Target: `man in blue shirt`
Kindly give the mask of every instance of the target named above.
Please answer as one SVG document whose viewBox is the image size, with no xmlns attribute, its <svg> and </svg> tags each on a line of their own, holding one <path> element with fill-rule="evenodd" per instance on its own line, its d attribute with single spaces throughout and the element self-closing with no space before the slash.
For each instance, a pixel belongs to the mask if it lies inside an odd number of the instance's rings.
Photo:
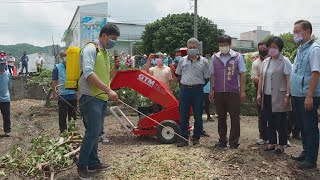
<svg viewBox="0 0 320 180">
<path fill-rule="evenodd" d="M 10 94 L 9 90 L 10 78 L 10 74 L 6 69 L 7 66 L 5 61 L 0 61 L 0 108 L 3 119 L 3 128 L 5 133 L 5 137 L 9 137 L 10 135 L 11 130 L 10 111 Z"/>
<path fill-rule="evenodd" d="M 28 63 L 29 59 L 26 52 L 24 52 L 23 56 L 21 58 L 21 66 L 22 64 L 21 70 L 21 74 L 22 74 L 24 69 L 26 69 L 26 74 L 28 74 Z"/>
<path fill-rule="evenodd" d="M 62 63 L 56 64 L 53 70 L 52 77 L 52 84 L 53 96 L 56 100 L 57 98 L 57 93 L 59 94 L 60 95 L 58 99 L 59 113 L 59 125 L 60 133 L 61 133 L 67 129 L 67 124 L 66 120 L 67 116 L 69 121 L 71 120 L 71 116 L 75 121 L 76 117 L 77 98 L 75 90 L 69 90 L 65 89 L 66 75 L 66 53 L 61 51 L 60 55 L 61 59 L 63 59 Z M 59 91 L 57 92 L 56 93 L 56 86 L 58 85 L 57 90 Z"/>
<path fill-rule="evenodd" d="M 144 54 L 139 63 L 140 68 L 141 68 L 147 63 L 147 59 L 148 59 L 146 54 Z"/>
<path fill-rule="evenodd" d="M 300 45 L 297 52 L 296 58 L 295 58 L 291 74 L 290 82 L 291 86 L 291 94 L 293 98 L 293 102 L 296 108 L 297 120 L 301 128 L 303 149 L 300 155 L 290 157 L 293 159 L 299 161 L 298 168 L 303 169 L 307 169 L 316 168 L 319 149 L 319 139 L 318 116 L 317 110 L 320 104 L 320 81 L 319 77 L 320 71 L 320 46 L 312 38 L 312 27 L 311 23 L 305 20 L 300 20 L 295 23 L 294 28 L 294 41 Z"/>
</svg>

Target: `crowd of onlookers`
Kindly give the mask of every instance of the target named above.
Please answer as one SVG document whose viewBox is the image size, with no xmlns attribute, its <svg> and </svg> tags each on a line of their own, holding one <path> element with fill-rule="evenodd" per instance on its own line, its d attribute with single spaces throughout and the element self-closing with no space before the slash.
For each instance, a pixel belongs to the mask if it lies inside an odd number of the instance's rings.
<svg viewBox="0 0 320 180">
<path fill-rule="evenodd" d="M 20 69 L 20 74 L 22 75 L 24 74 L 29 75 L 29 71 L 28 67 L 29 61 L 29 57 L 26 52 L 25 50 L 23 53 L 18 64 L 16 61 L 16 59 L 17 58 L 13 57 L 12 53 L 9 53 L 7 56 L 7 53 L 3 51 L 0 51 L 0 62 L 6 64 L 6 70 L 8 70 L 11 76 L 16 75 L 18 73 L 14 74 L 14 71 L 17 72 L 17 69 Z M 44 59 L 41 54 L 40 51 L 35 59 L 35 64 L 37 69 L 37 73 L 41 73 L 43 68 L 44 63 Z"/>
<path fill-rule="evenodd" d="M 303 141 L 303 149 L 300 155 L 290 157 L 300 162 L 298 167 L 304 169 L 316 167 L 319 147 L 319 140 L 318 117 L 317 111 L 320 105 L 320 84 L 319 80 L 320 64 L 320 47 L 312 37 L 312 26 L 310 22 L 302 20 L 294 24 L 294 40 L 299 46 L 295 59 L 290 60 L 281 53 L 285 45 L 281 38 L 276 36 L 270 38 L 266 41 L 262 41 L 258 44 L 259 58 L 253 62 L 251 78 L 256 88 L 258 117 L 259 138 L 257 142 L 260 145 L 266 144 L 265 151 L 271 151 L 275 154 L 283 154 L 286 146 L 290 146 L 289 136 Z M 147 72 L 162 81 L 172 90 L 173 76 L 177 77 L 180 87 L 179 101 L 180 109 L 180 129 L 182 137 L 178 143 L 178 147 L 189 146 L 188 115 L 192 106 L 195 121 L 192 141 L 194 145 L 199 144 L 199 140 L 203 133 L 202 113 L 214 100 L 218 117 L 218 126 L 219 140 L 215 147 L 224 148 L 229 144 L 230 148 L 237 149 L 239 145 L 240 131 L 240 105 L 246 98 L 245 88 L 247 71 L 245 61 L 240 53 L 231 50 L 231 36 L 223 35 L 218 38 L 219 52 L 214 54 L 209 61 L 199 55 L 199 40 L 192 38 L 187 42 L 188 56 L 183 57 L 177 56 L 173 60 L 165 54 L 159 53 L 149 55 L 145 68 Z M 231 124 L 229 139 L 227 138 L 227 116 L 230 116 Z M 168 62 L 175 63 L 176 67 L 174 74 L 170 71 Z M 208 112 L 208 118 L 212 118 Z"/>
</svg>

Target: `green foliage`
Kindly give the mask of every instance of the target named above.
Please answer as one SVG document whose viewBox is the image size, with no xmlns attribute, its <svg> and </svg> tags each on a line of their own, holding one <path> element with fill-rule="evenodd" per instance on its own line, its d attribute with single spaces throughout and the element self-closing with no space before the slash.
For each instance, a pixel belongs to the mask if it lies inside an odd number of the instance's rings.
<svg viewBox="0 0 320 180">
<path fill-rule="evenodd" d="M 53 70 L 43 69 L 41 73 L 37 76 L 33 76 L 31 80 L 28 83 L 28 85 L 35 84 L 37 84 L 41 86 L 50 87 L 51 83 L 52 71 Z"/>
<path fill-rule="evenodd" d="M 299 45 L 298 44 L 294 42 L 294 35 L 291 33 L 283 33 L 282 35 L 281 33 L 279 37 L 284 41 L 284 47 L 282 53 L 285 56 L 289 58 L 289 60 L 293 62 L 294 59 L 296 55 L 297 49 Z"/>
<path fill-rule="evenodd" d="M 248 54 L 245 58 L 246 66 L 247 70 L 246 77 L 246 83 L 245 90 L 247 98 L 247 100 L 251 101 L 255 101 L 256 95 L 255 91 L 255 87 L 252 80 L 251 81 L 252 67 L 252 63 L 253 63 L 251 59 L 252 59 L 253 55 L 254 54 Z"/>
<path fill-rule="evenodd" d="M 135 42 L 133 45 L 133 54 L 143 54 L 143 43 L 139 41 L 140 42 Z"/>
<path fill-rule="evenodd" d="M 142 42 L 144 50 L 149 53 L 159 51 L 171 53 L 173 54 L 176 48 L 185 47 L 186 43 L 189 38 L 193 37 L 193 30 L 194 14 L 184 13 L 182 14 L 177 14 L 169 15 L 161 19 L 146 25 L 145 30 L 142 36 Z M 224 30 L 218 29 L 216 24 L 215 24 L 210 20 L 203 17 L 198 17 L 198 39 L 203 42 L 203 55 L 218 50 L 217 38 L 224 33 Z"/>
<path fill-rule="evenodd" d="M 133 90 L 128 88 L 121 88 L 118 92 L 120 99 L 131 106 L 137 108 L 139 106 L 145 106 L 150 105 L 150 101 L 149 99 L 145 97 Z"/>
<path fill-rule="evenodd" d="M 31 141 L 32 147 L 25 152 L 23 150 L 20 146 L 16 145 L 5 155 L 0 158 L 0 162 L 5 165 L 6 169 L 16 173 L 22 173 L 23 175 L 37 177 L 42 177 L 44 172 L 48 171 L 58 171 L 70 166 L 73 164 L 73 160 L 69 157 L 63 156 L 76 148 L 75 144 L 69 143 L 71 138 L 68 138 L 68 140 L 64 140 L 68 137 L 79 137 L 78 130 L 75 126 L 75 121 L 71 120 L 68 125 L 68 132 L 63 133 L 61 137 L 55 139 L 51 139 L 47 136 L 39 136 L 32 139 Z M 41 167 L 38 166 L 41 165 Z"/>
<path fill-rule="evenodd" d="M 179 98 L 179 94 L 180 90 L 179 83 L 178 82 L 174 82 L 173 87 L 173 94 L 178 100 Z"/>
<path fill-rule="evenodd" d="M 270 38 L 276 36 L 273 34 L 271 34 L 265 38 L 264 39 L 263 41 L 267 42 Z"/>
</svg>

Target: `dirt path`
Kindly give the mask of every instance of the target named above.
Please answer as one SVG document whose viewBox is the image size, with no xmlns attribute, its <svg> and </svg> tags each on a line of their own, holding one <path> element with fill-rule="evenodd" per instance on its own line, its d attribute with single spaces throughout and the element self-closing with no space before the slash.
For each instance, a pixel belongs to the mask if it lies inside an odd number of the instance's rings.
<svg viewBox="0 0 320 180">
<path fill-rule="evenodd" d="M 314 170 L 300 171 L 295 166 L 295 162 L 289 159 L 290 154 L 298 153 L 301 149 L 301 145 L 299 141 L 291 140 L 292 146 L 285 149 L 286 154 L 278 156 L 271 153 L 267 153 L 262 150 L 263 147 L 255 145 L 256 139 L 258 134 L 257 129 L 256 117 L 242 117 L 241 122 L 241 144 L 239 150 L 221 149 L 214 149 L 213 145 L 217 140 L 217 122 L 208 122 L 204 121 L 204 129 L 212 136 L 208 138 L 201 138 L 201 146 L 190 146 L 186 148 L 178 148 L 173 145 L 163 145 L 157 142 L 154 138 L 150 137 L 138 138 L 130 133 L 126 133 L 119 125 L 114 118 L 107 116 L 105 126 L 105 131 L 111 142 L 106 145 L 103 144 L 99 145 L 101 161 L 112 164 L 113 168 L 108 171 L 96 174 L 95 179 L 99 180 L 104 179 L 138 179 L 237 179 L 320 179 L 320 170 Z M 12 126 L 13 130 L 12 137 L 8 138 L 0 138 L 0 154 L 5 154 L 15 144 L 20 144 L 24 149 L 30 146 L 29 142 L 32 138 L 42 134 L 48 135 L 54 137 L 58 137 L 58 116 L 56 108 L 43 108 L 44 102 L 34 100 L 12 101 Z M 78 179 L 76 169 L 73 168 L 69 170 L 58 174 L 54 178 L 61 180 L 67 180 Z M 33 178 L 19 177 L 11 173 L 8 177 L 0 177 L 0 179 L 31 179 Z M 78 120 L 77 125 L 82 128 L 82 121 Z M 130 117 L 131 120 L 137 121 L 137 117 Z"/>
</svg>

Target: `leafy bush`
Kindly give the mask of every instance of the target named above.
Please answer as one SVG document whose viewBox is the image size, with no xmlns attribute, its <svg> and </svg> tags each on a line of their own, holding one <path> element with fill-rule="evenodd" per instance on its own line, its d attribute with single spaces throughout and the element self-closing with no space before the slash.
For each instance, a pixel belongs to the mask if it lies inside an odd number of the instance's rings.
<svg viewBox="0 0 320 180">
<path fill-rule="evenodd" d="M 53 70 L 43 69 L 43 71 L 37 76 L 32 77 L 30 81 L 29 80 L 28 85 L 34 84 L 38 84 L 39 86 L 43 86 L 49 88 L 46 90 L 49 90 L 51 86 L 50 87 L 51 83 L 52 71 Z"/>
<path fill-rule="evenodd" d="M 255 91 L 255 87 L 252 80 L 251 81 L 252 67 L 252 63 L 253 63 L 251 59 L 253 56 L 254 55 L 250 54 L 249 55 L 245 57 L 246 66 L 247 70 L 246 77 L 246 81 L 245 90 L 248 102 L 249 101 L 255 101 L 256 94 Z"/>
<path fill-rule="evenodd" d="M 133 107 L 137 108 L 139 106 L 147 106 L 150 102 L 150 100 L 149 99 L 145 97 L 133 90 L 129 88 L 121 88 L 118 92 L 119 98 L 127 104 Z"/>
</svg>

